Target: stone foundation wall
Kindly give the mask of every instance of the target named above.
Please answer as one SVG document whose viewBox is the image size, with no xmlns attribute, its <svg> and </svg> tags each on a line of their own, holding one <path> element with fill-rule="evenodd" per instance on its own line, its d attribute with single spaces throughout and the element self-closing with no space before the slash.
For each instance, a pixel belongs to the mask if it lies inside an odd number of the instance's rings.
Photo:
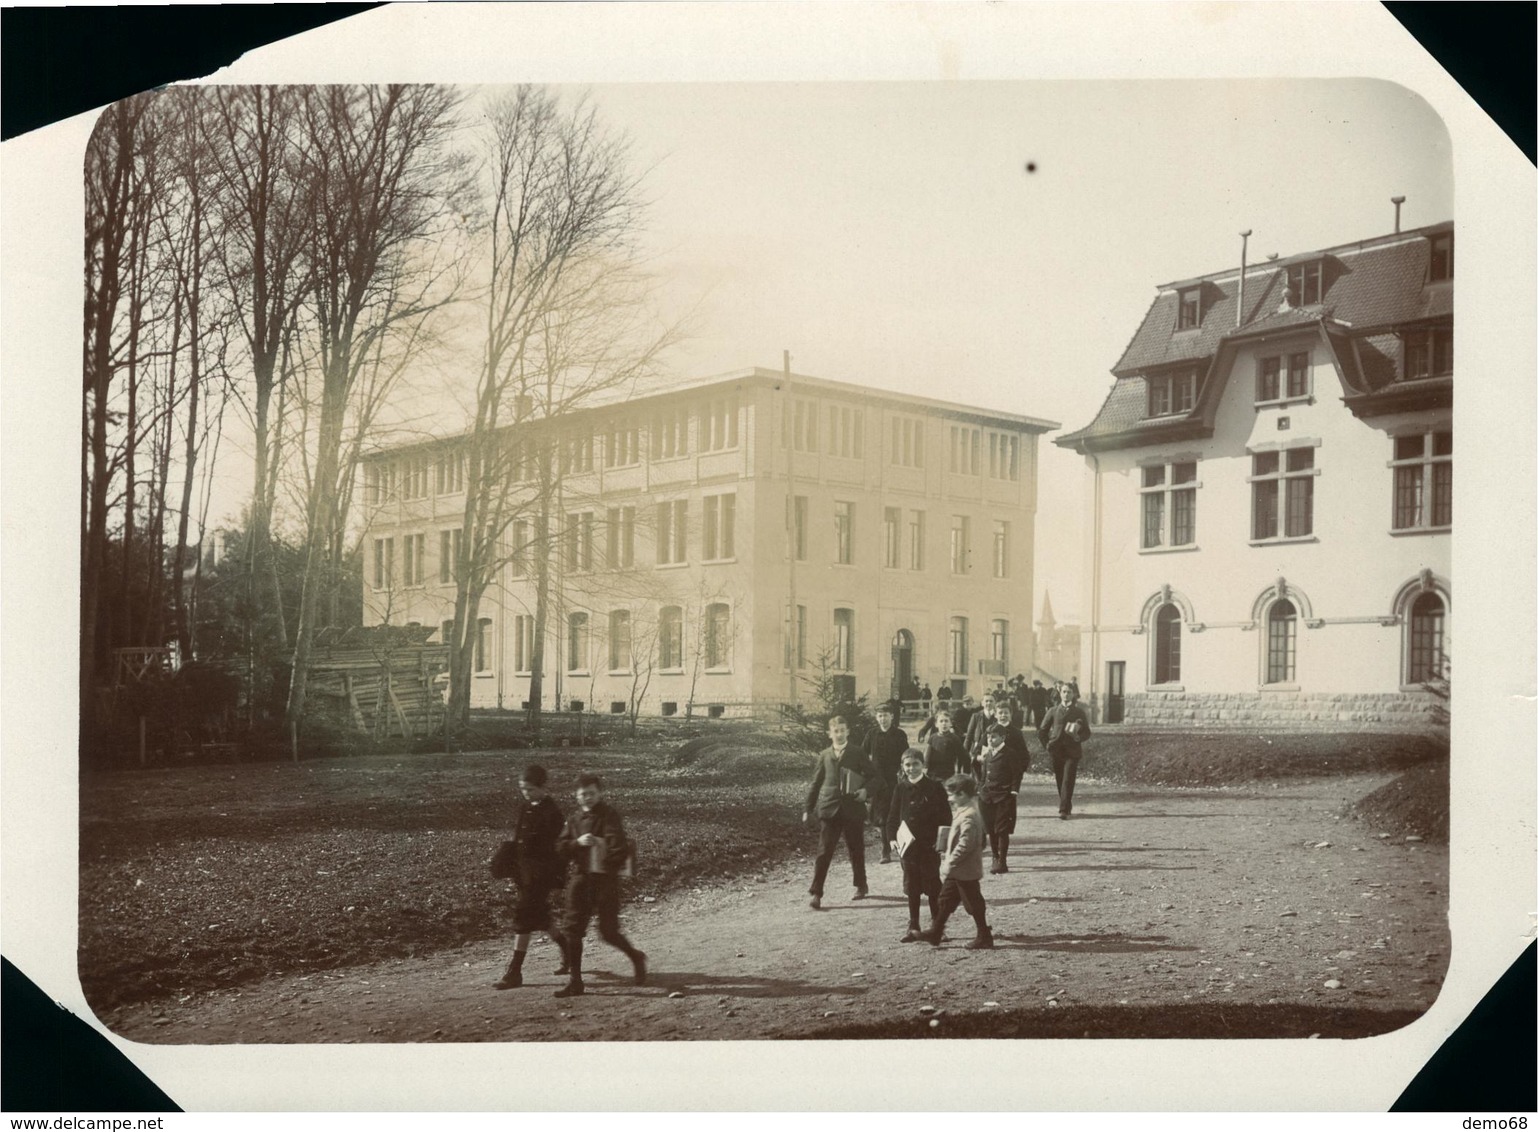
<svg viewBox="0 0 1538 1132">
<path fill-rule="evenodd" d="M 1431 731 L 1438 728 L 1435 707 L 1441 702 L 1426 692 L 1410 692 L 1387 694 L 1280 692 L 1252 693 L 1215 693 L 1171 692 L 1126 695 L 1123 725 L 1139 728 L 1259 729 L 1337 731 Z"/>
</svg>

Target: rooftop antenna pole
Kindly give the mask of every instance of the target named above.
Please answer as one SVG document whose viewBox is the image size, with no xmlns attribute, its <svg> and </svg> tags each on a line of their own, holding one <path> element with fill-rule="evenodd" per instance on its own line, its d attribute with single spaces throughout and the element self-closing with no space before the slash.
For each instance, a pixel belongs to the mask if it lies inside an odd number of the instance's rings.
<svg viewBox="0 0 1538 1132">
<path fill-rule="evenodd" d="M 1394 233 L 1397 234 L 1401 232 L 1400 215 L 1401 206 L 1405 202 L 1406 197 L 1402 195 L 1391 197 L 1391 201 L 1395 207 L 1395 214 Z"/>
<path fill-rule="evenodd" d="M 1247 264 L 1247 242 L 1253 230 L 1246 229 L 1239 233 L 1242 239 L 1241 258 L 1241 270 L 1239 279 L 1238 298 L 1236 313 L 1236 327 L 1242 326 L 1244 319 L 1244 308 L 1245 280 Z"/>
<path fill-rule="evenodd" d="M 787 490 L 786 516 L 788 551 L 788 600 L 786 633 L 789 644 L 787 712 L 794 712 L 798 699 L 797 695 L 798 663 L 804 644 L 799 638 L 796 598 L 796 569 L 797 539 L 794 472 L 794 416 L 796 408 L 791 386 L 790 351 L 786 348 L 783 352 L 783 376 L 782 387 L 785 397 L 785 411 L 782 417 L 782 426 L 787 434 L 784 438 L 786 456 Z"/>
</svg>

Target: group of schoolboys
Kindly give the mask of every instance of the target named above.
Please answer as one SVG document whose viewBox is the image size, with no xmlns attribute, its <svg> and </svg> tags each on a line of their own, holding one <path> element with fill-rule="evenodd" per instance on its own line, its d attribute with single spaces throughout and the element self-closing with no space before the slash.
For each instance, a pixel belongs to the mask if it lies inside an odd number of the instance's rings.
<svg viewBox="0 0 1538 1132">
<path fill-rule="evenodd" d="M 886 702 L 876 709 L 876 725 L 859 749 L 851 745 L 847 720 L 835 715 L 828 724 L 830 744 L 817 758 L 802 820 L 818 817 L 821 839 L 810 891 L 812 909 L 820 909 L 828 870 L 839 841 L 847 846 L 858 901 L 869 896 L 864 856 L 863 829 L 867 810 L 880 829 L 883 864 L 898 853 L 908 905 L 908 929 L 901 942 L 941 943 L 946 922 L 960 905 L 972 916 L 977 930 L 967 949 L 991 949 L 993 942 L 981 889 L 983 840 L 986 836 L 992 857 L 991 874 L 1007 874 L 1010 837 L 1015 831 L 1018 791 L 1031 760 L 1018 709 L 1007 695 L 990 695 L 968 721 L 966 737 L 956 733 L 952 712 L 943 704 L 926 724 L 926 749 L 910 746 L 905 732 L 898 726 L 896 705 Z M 1064 686 L 1036 730 L 1051 759 L 1059 790 L 1059 818 L 1069 818 L 1082 742 L 1090 736 L 1089 721 L 1072 688 Z M 921 898 L 926 898 L 932 919 L 927 931 L 919 928 Z"/>
<path fill-rule="evenodd" d="M 514 954 L 496 989 L 513 989 L 523 986 L 522 970 L 533 931 L 544 930 L 557 945 L 562 957 L 556 975 L 566 975 L 569 981 L 554 996 L 562 999 L 585 994 L 582 972 L 583 943 L 590 920 L 596 916 L 600 938 L 624 953 L 633 965 L 635 985 L 644 985 L 647 977 L 646 955 L 632 944 L 620 930 L 618 878 L 629 851 L 621 815 L 604 800 L 602 780 L 595 774 L 580 775 L 575 793 L 578 809 L 566 818 L 549 791 L 546 769 L 532 764 L 522 773 L 513 821 L 513 841 L 517 846 L 515 874 Z M 558 926 L 550 907 L 551 896 L 565 884 L 564 916 Z"/>
</svg>

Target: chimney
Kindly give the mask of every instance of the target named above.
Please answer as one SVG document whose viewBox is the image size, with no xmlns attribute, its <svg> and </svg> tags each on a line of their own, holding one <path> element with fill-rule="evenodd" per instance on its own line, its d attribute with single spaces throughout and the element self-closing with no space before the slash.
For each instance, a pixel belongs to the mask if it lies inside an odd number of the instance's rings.
<svg viewBox="0 0 1538 1132">
<path fill-rule="evenodd" d="M 1242 239 L 1241 256 L 1241 270 L 1239 280 L 1238 295 L 1236 313 L 1236 327 L 1242 326 L 1244 315 L 1245 278 L 1247 266 L 1247 241 L 1253 230 L 1248 229 L 1239 233 Z"/>
<path fill-rule="evenodd" d="M 1400 214 L 1401 207 L 1407 198 L 1402 195 L 1391 197 L 1391 201 L 1395 207 L 1395 212 L 1394 233 L 1397 234 L 1401 231 Z"/>
</svg>

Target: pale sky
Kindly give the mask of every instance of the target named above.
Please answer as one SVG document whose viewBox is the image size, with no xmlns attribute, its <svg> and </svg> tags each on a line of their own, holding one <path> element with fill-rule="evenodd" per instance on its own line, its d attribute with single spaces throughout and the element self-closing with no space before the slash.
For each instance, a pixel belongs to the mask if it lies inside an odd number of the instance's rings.
<svg viewBox="0 0 1538 1132">
<path fill-rule="evenodd" d="M 692 337 L 671 356 L 679 382 L 752 366 L 778 368 L 787 348 L 796 372 L 1058 420 L 1064 433 L 1088 423 L 1113 381 L 1109 373 L 1163 283 L 1239 265 L 1240 230 L 1251 229 L 1250 262 L 1391 232 L 1394 195 L 1405 195 L 1402 224 L 1410 228 L 1452 218 L 1451 148 L 1443 123 L 1418 95 L 1384 80 L 646 84 L 555 88 L 572 99 L 586 92 L 610 127 L 628 134 L 651 201 L 646 240 L 672 312 L 695 309 Z M 1048 589 L 1060 624 L 1080 616 L 1082 459 L 1049 443 L 1042 447 L 1033 620 Z"/>
</svg>

